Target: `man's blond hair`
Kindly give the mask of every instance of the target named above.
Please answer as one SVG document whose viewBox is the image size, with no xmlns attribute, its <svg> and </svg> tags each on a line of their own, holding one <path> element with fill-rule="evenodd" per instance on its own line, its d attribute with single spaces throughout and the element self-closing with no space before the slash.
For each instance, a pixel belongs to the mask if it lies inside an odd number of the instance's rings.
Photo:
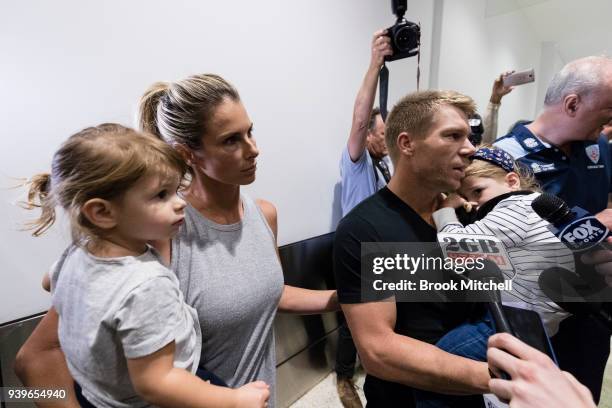
<svg viewBox="0 0 612 408">
<path fill-rule="evenodd" d="M 399 133 L 406 132 L 419 137 L 424 137 L 431 127 L 434 115 L 441 106 L 446 105 L 454 106 L 463 112 L 469 117 L 473 115 L 476 111 L 476 105 L 472 98 L 455 91 L 449 90 L 429 90 L 409 94 L 400 100 L 394 107 L 390 113 L 386 121 L 385 136 L 385 141 L 392 161 L 396 164 L 399 152 L 396 144 Z"/>
</svg>

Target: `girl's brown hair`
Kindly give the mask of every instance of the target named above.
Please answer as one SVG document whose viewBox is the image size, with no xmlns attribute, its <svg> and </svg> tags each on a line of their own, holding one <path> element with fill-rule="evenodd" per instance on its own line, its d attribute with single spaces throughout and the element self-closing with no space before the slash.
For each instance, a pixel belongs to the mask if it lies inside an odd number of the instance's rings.
<svg viewBox="0 0 612 408">
<path fill-rule="evenodd" d="M 508 173 L 508 172 L 501 167 L 484 160 L 474 159 L 470 165 L 465 169 L 465 178 L 473 176 L 476 177 L 483 177 L 503 180 Z M 536 192 L 542 192 L 532 172 L 528 168 L 515 161 L 513 163 L 514 171 L 519 177 L 521 190 L 530 190 Z M 486 148 L 493 149 L 494 146 L 487 144 L 477 146 L 480 148 Z"/>
<path fill-rule="evenodd" d="M 55 207 L 60 206 L 66 211 L 70 218 L 73 242 L 78 244 L 97 235 L 96 227 L 79 211 L 83 204 L 93 198 L 111 200 L 119 198 L 142 177 L 151 173 L 172 177 L 179 176 L 183 179 L 187 171 L 186 164 L 177 152 L 165 143 L 154 137 L 117 124 L 108 123 L 85 129 L 71 136 L 54 155 L 51 173 L 38 174 L 30 180 L 26 209 L 41 208 L 41 216 L 27 226 L 32 229 L 34 236 L 42 235 L 56 220 Z"/>
</svg>

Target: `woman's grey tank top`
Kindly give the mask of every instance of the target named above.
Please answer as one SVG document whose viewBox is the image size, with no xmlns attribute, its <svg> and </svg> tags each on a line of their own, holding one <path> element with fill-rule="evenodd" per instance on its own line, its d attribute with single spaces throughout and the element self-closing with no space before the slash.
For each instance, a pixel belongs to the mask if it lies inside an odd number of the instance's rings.
<svg viewBox="0 0 612 408">
<path fill-rule="evenodd" d="M 202 352 L 200 361 L 207 369 L 224 380 L 231 387 L 236 387 L 255 380 L 263 380 L 271 386 L 270 407 L 275 406 L 275 349 L 273 331 L 274 318 L 283 289 L 284 278 L 277 254 L 274 236 L 260 209 L 250 197 L 241 194 L 244 212 L 243 218 L 239 223 L 224 225 L 215 223 L 203 216 L 189 204 L 185 209 L 185 222 L 178 234 L 172 241 L 171 267 L 178 277 L 186 302 L 197 310 L 202 332 Z"/>
</svg>

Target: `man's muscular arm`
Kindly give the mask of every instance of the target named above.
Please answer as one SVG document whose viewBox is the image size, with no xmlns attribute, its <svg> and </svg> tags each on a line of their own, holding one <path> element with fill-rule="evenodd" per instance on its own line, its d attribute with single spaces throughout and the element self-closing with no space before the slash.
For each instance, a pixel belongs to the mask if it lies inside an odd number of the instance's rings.
<svg viewBox="0 0 612 408">
<path fill-rule="evenodd" d="M 459 395 L 480 394 L 489 392 L 488 383 L 490 379 L 487 364 L 448 353 L 432 345 L 394 332 L 396 316 L 396 302 L 383 302 L 352 304 L 342 304 L 342 309 L 345 315 L 363 364 L 367 372 L 381 379 L 400 383 L 420 389 L 441 393 Z"/>
</svg>

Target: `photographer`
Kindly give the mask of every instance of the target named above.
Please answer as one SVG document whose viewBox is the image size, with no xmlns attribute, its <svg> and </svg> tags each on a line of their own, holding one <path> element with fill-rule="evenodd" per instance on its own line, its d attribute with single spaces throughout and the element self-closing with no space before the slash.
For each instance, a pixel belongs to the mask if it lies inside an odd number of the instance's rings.
<svg viewBox="0 0 612 408">
<path fill-rule="evenodd" d="M 355 100 L 351 130 L 346 147 L 343 151 L 340 164 L 340 169 L 342 181 L 342 216 L 346 215 L 353 207 L 385 186 L 391 174 L 390 164 L 384 139 L 384 122 L 378 109 L 372 110 L 374 102 L 380 68 L 384 61 L 384 57 L 392 54 L 390 39 L 386 34 L 386 30 L 380 30 L 374 33 L 371 48 L 371 61 Z"/>
</svg>

